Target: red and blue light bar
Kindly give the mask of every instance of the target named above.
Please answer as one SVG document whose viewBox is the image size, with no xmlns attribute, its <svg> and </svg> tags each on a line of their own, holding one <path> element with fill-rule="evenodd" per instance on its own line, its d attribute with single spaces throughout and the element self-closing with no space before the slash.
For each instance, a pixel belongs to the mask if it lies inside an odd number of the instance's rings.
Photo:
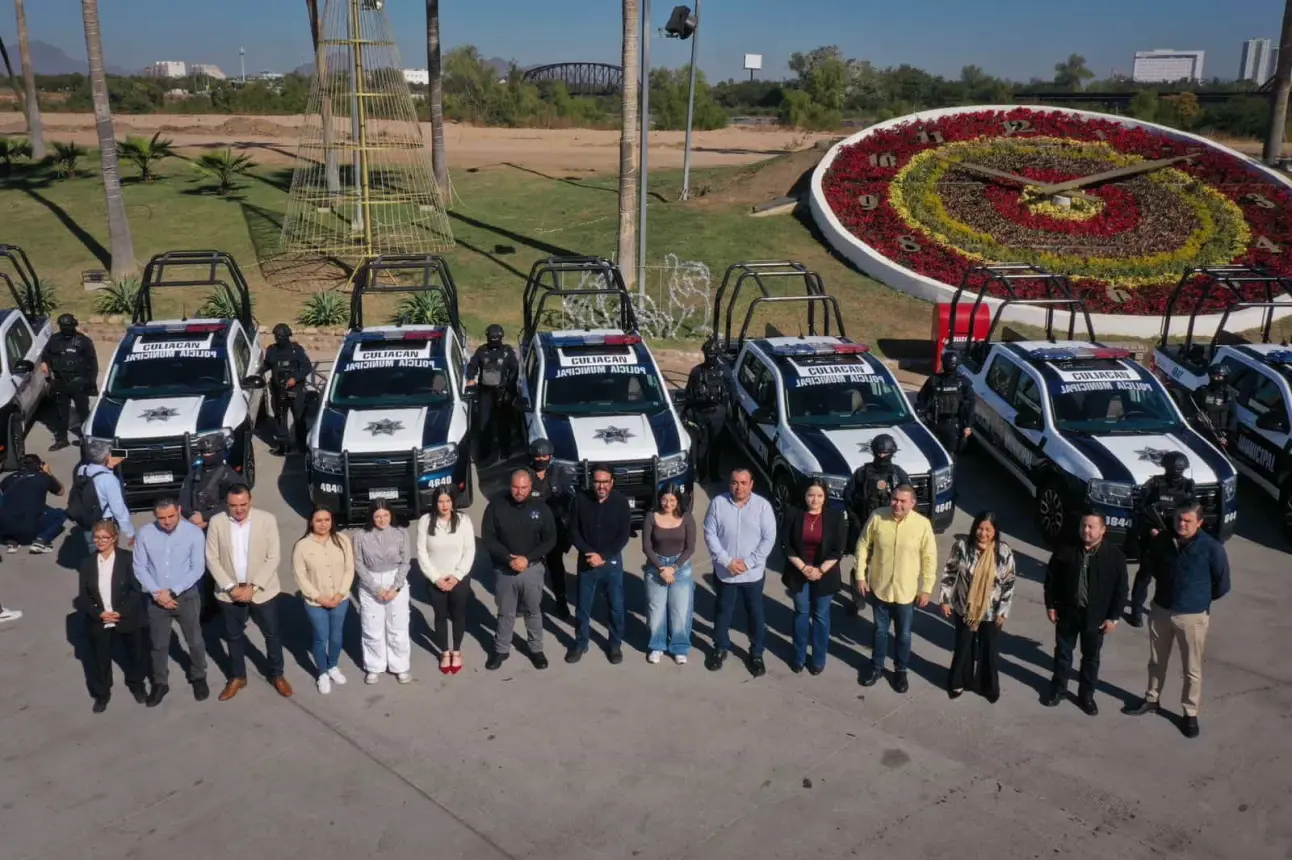
<svg viewBox="0 0 1292 860">
<path fill-rule="evenodd" d="M 857 343 L 847 340 L 843 340 L 836 342 L 805 342 L 775 345 L 772 350 L 775 355 L 790 356 L 852 355 L 870 353 L 870 347 L 866 344 Z"/>
<path fill-rule="evenodd" d="M 1106 360 L 1124 360 L 1132 358 L 1133 354 L 1130 350 L 1108 347 L 1057 347 L 1033 350 L 1030 354 L 1033 359 L 1044 361 Z"/>
<path fill-rule="evenodd" d="M 1279 349 L 1266 354 L 1264 358 L 1267 363 L 1276 364 L 1292 364 L 1292 349 Z"/>
<path fill-rule="evenodd" d="M 632 334 L 581 334 L 579 335 L 552 335 L 551 340 L 552 345 L 557 347 L 578 346 L 628 346 L 642 344 L 642 339 L 640 335 Z"/>
<path fill-rule="evenodd" d="M 130 326 L 133 334 L 200 334 L 217 333 L 226 330 L 228 325 L 218 322 L 202 323 L 140 324 Z"/>
</svg>

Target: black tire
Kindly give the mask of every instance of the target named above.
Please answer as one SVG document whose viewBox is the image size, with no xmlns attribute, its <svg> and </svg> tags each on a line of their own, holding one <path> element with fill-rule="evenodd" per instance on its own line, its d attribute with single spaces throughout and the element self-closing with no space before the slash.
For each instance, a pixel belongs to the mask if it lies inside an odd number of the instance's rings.
<svg viewBox="0 0 1292 860">
<path fill-rule="evenodd" d="M 6 446 L 6 454 L 3 468 L 7 471 L 14 471 L 18 469 L 25 451 L 26 424 L 20 411 L 15 410 L 10 412 L 5 422 Z"/>
<path fill-rule="evenodd" d="M 784 519 L 794 504 L 794 484 L 788 473 L 783 469 L 775 469 L 773 475 L 771 501 L 774 511 L 778 519 Z"/>
<path fill-rule="evenodd" d="M 1061 542 L 1068 524 L 1069 513 L 1062 485 L 1056 480 L 1051 479 L 1043 482 L 1038 488 L 1036 496 L 1036 525 L 1046 543 L 1055 547 Z"/>
<path fill-rule="evenodd" d="M 1292 480 L 1285 485 L 1280 495 L 1279 503 L 1283 524 L 1284 532 L 1288 541 L 1292 544 Z"/>
<path fill-rule="evenodd" d="M 243 481 L 249 488 L 254 489 L 256 478 L 256 466 L 254 442 L 254 433 L 249 432 L 246 437 L 244 443 L 244 447 L 243 470 L 242 471 Z"/>
<path fill-rule="evenodd" d="M 466 509 L 470 507 L 474 500 L 474 483 L 472 479 L 472 470 L 469 466 L 466 472 L 465 488 L 458 495 L 457 508 Z"/>
</svg>

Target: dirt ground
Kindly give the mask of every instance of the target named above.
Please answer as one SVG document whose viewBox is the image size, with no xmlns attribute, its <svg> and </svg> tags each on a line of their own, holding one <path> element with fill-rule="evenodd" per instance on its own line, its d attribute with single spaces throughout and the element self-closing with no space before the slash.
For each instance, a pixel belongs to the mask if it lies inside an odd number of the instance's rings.
<svg viewBox="0 0 1292 860">
<path fill-rule="evenodd" d="M 460 170 L 512 163 L 534 170 L 585 174 L 611 172 L 618 168 L 619 134 L 613 130 L 565 129 L 559 130 L 488 128 L 451 123 L 446 128 L 446 141 L 451 169 Z M 150 136 L 159 130 L 173 139 L 178 148 L 190 152 L 231 146 L 255 151 L 256 161 L 263 164 L 289 164 L 294 159 L 303 116 L 148 115 L 119 115 L 114 118 L 118 139 L 129 135 Z M 837 136 L 810 134 L 787 129 L 733 128 L 694 134 L 692 163 L 697 168 L 749 163 L 783 153 L 810 147 L 818 140 Z M 93 114 L 45 114 L 44 126 L 48 139 L 73 141 L 87 147 L 97 146 Z M 652 135 L 651 168 L 679 168 L 683 165 L 684 132 L 657 132 Z M 22 133 L 25 119 L 18 112 L 0 114 L 0 133 Z M 424 137 L 430 138 L 429 124 L 423 124 Z"/>
</svg>

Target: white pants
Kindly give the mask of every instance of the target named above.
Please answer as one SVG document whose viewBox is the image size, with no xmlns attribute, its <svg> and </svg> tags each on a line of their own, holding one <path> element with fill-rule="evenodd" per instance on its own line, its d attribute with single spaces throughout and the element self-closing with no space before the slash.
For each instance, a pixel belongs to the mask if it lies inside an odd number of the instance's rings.
<svg viewBox="0 0 1292 860">
<path fill-rule="evenodd" d="M 406 585 L 391 602 L 383 603 L 363 587 L 359 588 L 359 598 L 365 672 L 378 674 L 388 671 L 397 674 L 409 671 L 411 646 L 410 627 L 410 601 L 408 589 Z M 372 575 L 379 588 L 390 588 L 395 581 L 396 571 L 383 572 Z"/>
</svg>

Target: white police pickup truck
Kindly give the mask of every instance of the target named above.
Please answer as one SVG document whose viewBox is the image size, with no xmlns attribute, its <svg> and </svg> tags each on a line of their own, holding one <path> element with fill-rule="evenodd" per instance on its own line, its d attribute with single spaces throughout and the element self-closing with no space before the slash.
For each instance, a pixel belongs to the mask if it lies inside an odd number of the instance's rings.
<svg viewBox="0 0 1292 860">
<path fill-rule="evenodd" d="M 7 271 L 0 271 L 0 280 L 4 280 L 16 307 L 0 309 L 0 341 L 4 342 L 0 358 L 0 463 L 5 470 L 16 470 L 25 452 L 25 438 L 36 412 L 48 393 L 49 387 L 48 373 L 42 370 L 40 358 L 52 334 L 52 326 L 49 317 L 38 312 L 40 303 L 36 275 L 25 253 L 16 246 L 0 245 L 0 260 L 6 260 L 16 273 L 19 285 Z"/>
<path fill-rule="evenodd" d="M 733 358 L 727 353 L 721 358 L 731 394 L 727 424 L 731 436 L 771 482 L 772 501 L 779 512 L 799 502 L 808 482 L 819 477 L 828 485 L 831 506 L 842 507 L 844 490 L 853 471 L 872 460 L 869 443 L 879 434 L 888 434 L 898 443 L 894 462 L 909 474 L 916 490 L 917 510 L 930 518 L 938 532 L 949 526 L 954 513 L 954 472 L 948 452 L 918 419 L 904 391 L 885 364 L 869 354 L 869 348 L 844 337 L 811 335 L 802 337 L 770 337 L 744 340 Z"/>
<path fill-rule="evenodd" d="M 1131 352 L 1088 342 L 1058 340 L 993 343 L 988 351 L 969 349 L 959 371 L 971 381 L 976 396 L 973 420 L 974 442 L 1035 495 L 1037 524 L 1046 540 L 1054 544 L 1072 531 L 1076 514 L 1087 507 L 1105 514 L 1112 537 L 1122 543 L 1135 528 L 1134 516 L 1144 483 L 1161 471 L 1161 459 L 1167 452 L 1182 451 L 1188 458 L 1197 497 L 1221 540 L 1232 536 L 1237 516 L 1236 472 L 1223 454 L 1189 425 L 1160 382 L 1146 368 L 1131 360 Z"/>
</svg>

